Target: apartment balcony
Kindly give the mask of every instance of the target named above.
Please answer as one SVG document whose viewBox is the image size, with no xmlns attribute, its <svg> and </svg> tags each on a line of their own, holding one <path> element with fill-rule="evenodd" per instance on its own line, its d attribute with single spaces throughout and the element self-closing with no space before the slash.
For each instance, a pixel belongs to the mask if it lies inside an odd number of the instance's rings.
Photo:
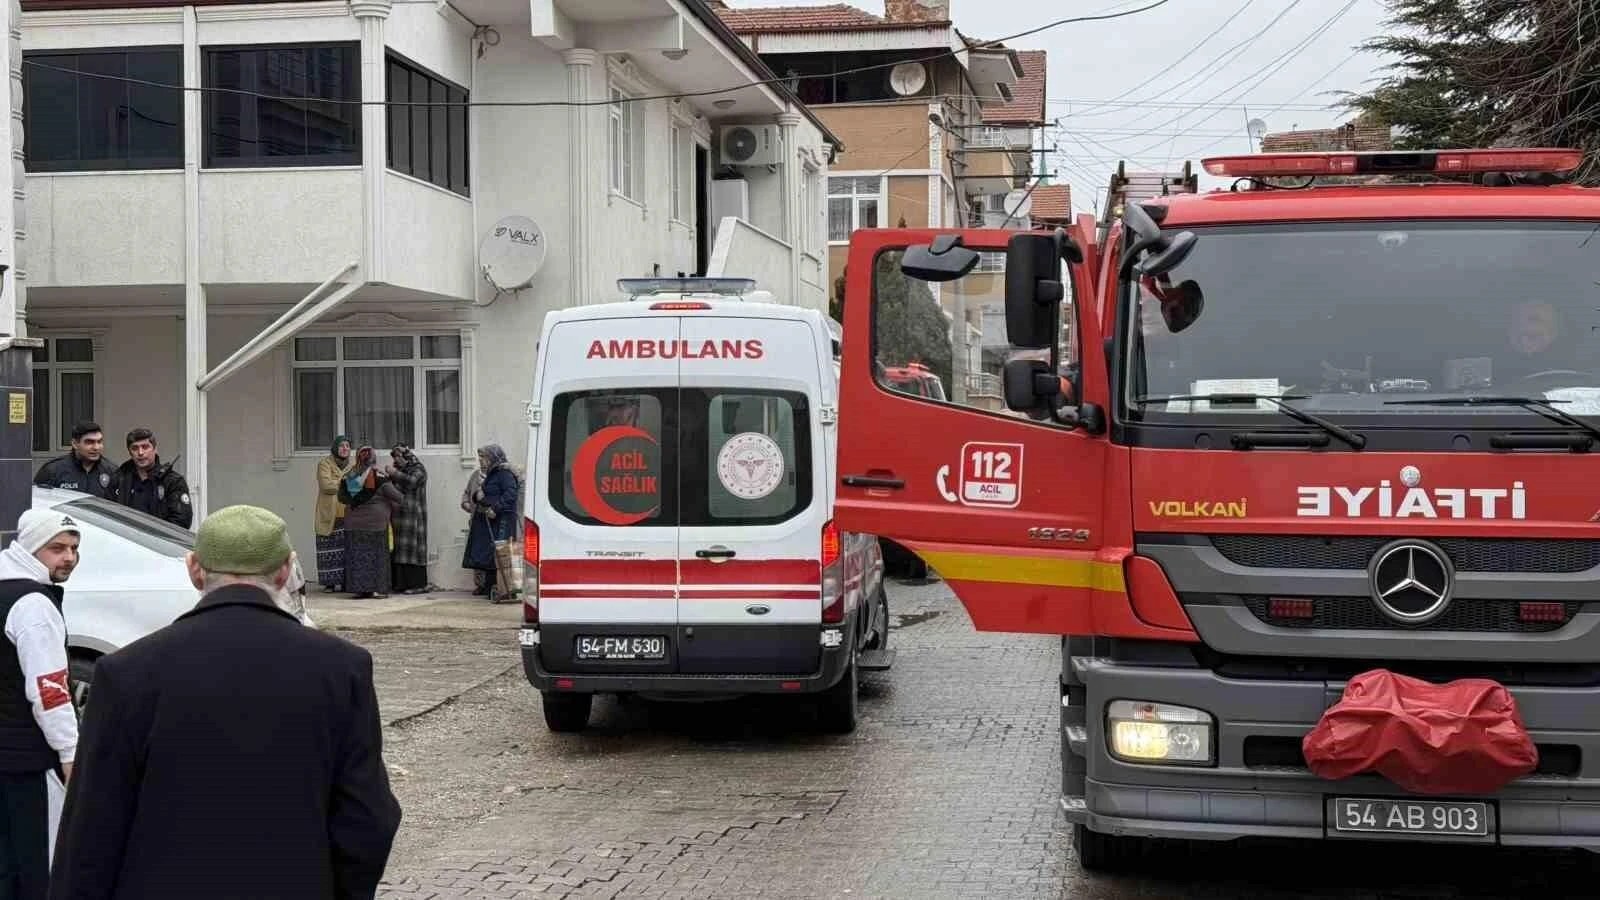
<svg viewBox="0 0 1600 900">
<path fill-rule="evenodd" d="M 1027 174 L 1026 170 L 1018 164 L 1018 155 L 1006 147 L 979 148 L 969 145 L 961 158 L 965 165 L 958 168 L 957 180 L 966 194 L 1003 194 L 1024 185 Z"/>
</svg>

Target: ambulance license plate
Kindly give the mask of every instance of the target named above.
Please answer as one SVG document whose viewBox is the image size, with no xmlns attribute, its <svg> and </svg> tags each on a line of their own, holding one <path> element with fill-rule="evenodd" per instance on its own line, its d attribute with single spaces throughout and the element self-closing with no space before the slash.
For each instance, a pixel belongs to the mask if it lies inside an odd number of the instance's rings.
<svg viewBox="0 0 1600 900">
<path fill-rule="evenodd" d="M 1488 804 L 1480 802 L 1423 801 L 1383 799 L 1338 798 L 1332 801 L 1334 830 L 1347 833 L 1440 836 L 1484 837 L 1490 834 L 1491 825 Z"/>
<path fill-rule="evenodd" d="M 666 638 L 658 636 L 630 636 L 609 635 L 605 636 L 577 636 L 577 658 L 584 660 L 664 660 L 666 653 Z"/>
</svg>

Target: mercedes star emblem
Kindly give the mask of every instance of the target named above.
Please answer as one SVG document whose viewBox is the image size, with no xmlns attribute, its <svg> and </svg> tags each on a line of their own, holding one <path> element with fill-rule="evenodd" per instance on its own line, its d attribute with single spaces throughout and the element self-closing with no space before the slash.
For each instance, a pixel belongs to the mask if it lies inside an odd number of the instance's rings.
<svg viewBox="0 0 1600 900">
<path fill-rule="evenodd" d="M 1443 613 L 1451 598 L 1454 575 L 1453 566 L 1444 552 L 1431 543 L 1415 540 L 1399 540 L 1386 545 L 1374 557 L 1369 570 L 1369 583 L 1378 609 L 1397 622 L 1409 625 L 1421 625 Z"/>
</svg>

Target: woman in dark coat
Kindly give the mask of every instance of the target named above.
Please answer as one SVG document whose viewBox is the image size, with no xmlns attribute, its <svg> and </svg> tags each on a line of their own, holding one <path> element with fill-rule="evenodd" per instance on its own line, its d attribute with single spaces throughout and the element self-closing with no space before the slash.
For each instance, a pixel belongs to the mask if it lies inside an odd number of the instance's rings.
<svg viewBox="0 0 1600 900">
<path fill-rule="evenodd" d="M 473 493 L 474 508 L 462 567 L 485 572 L 485 592 L 491 597 L 495 597 L 497 569 L 494 547 L 495 542 L 510 539 L 515 536 L 519 521 L 518 499 L 519 483 L 503 450 L 498 444 L 490 444 L 478 449 L 478 462 L 483 475 L 482 484 Z"/>
<path fill-rule="evenodd" d="M 347 545 L 345 589 L 361 599 L 387 596 L 391 589 L 391 558 L 389 544 L 389 531 L 393 516 L 402 503 L 402 494 L 377 468 L 375 453 L 371 447 L 364 446 L 358 451 L 356 464 L 340 484 L 339 498 L 347 507 L 345 523 Z"/>
<path fill-rule="evenodd" d="M 428 566 L 428 523 L 426 501 L 427 471 L 408 445 L 400 444 L 391 450 L 391 463 L 386 472 L 403 497 L 393 521 L 394 537 L 392 555 L 393 591 L 406 594 L 420 594 L 429 591 Z"/>
</svg>

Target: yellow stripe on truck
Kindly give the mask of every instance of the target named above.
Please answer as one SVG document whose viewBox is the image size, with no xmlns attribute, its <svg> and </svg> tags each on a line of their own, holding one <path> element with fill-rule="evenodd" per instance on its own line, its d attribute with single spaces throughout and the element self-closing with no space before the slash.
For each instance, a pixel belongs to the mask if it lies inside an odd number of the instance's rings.
<svg viewBox="0 0 1600 900">
<path fill-rule="evenodd" d="M 919 555 L 947 581 L 971 581 L 1078 588 L 1124 593 L 1126 589 L 1122 563 L 1084 559 L 945 551 L 918 550 Z"/>
</svg>

